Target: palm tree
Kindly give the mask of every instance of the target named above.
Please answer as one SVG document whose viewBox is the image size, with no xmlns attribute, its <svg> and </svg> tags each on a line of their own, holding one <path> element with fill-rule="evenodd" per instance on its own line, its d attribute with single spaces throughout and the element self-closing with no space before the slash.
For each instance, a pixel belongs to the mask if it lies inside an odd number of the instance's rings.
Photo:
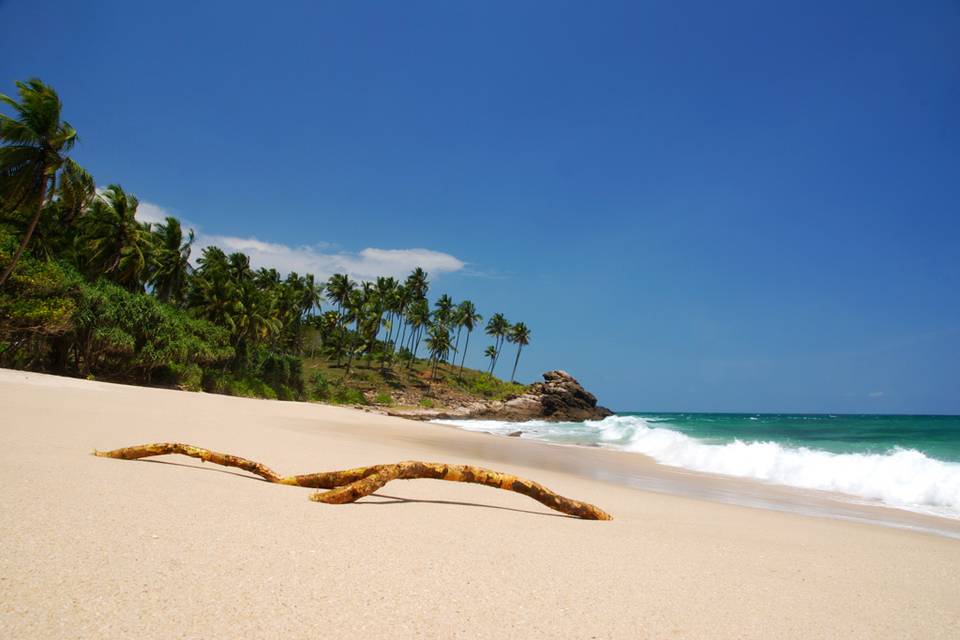
<svg viewBox="0 0 960 640">
<path fill-rule="evenodd" d="M 450 332 L 445 325 L 438 323 L 434 323 L 429 326 L 426 344 L 430 354 L 430 358 L 432 362 L 431 379 L 431 385 L 436 375 L 440 360 L 443 359 L 452 347 Z"/>
<path fill-rule="evenodd" d="M 355 285 L 349 278 L 347 274 L 333 274 L 328 280 L 326 286 L 326 290 L 330 300 L 336 304 L 338 312 L 342 315 L 344 306 L 351 292 Z"/>
<path fill-rule="evenodd" d="M 149 283 L 160 300 L 177 304 L 181 303 L 186 293 L 187 277 L 190 269 L 189 259 L 195 236 L 192 228 L 188 233 L 185 241 L 179 220 L 173 217 L 167 217 L 165 223 L 154 224 L 155 253 Z"/>
<path fill-rule="evenodd" d="M 453 318 L 452 319 L 454 304 L 452 299 L 448 294 L 443 294 L 435 303 L 434 319 L 438 322 L 446 326 L 449 326 Z"/>
<path fill-rule="evenodd" d="M 93 275 L 104 275 L 130 291 L 142 290 L 147 267 L 151 256 L 152 242 L 149 223 L 140 222 L 135 218 L 138 205 L 137 198 L 127 193 L 118 185 L 110 185 L 94 201 L 88 214 L 82 220 L 82 246 L 87 259 L 87 270 Z"/>
<path fill-rule="evenodd" d="M 347 316 L 347 306 L 356 287 L 356 283 L 348 278 L 348 274 L 333 274 L 328 280 L 326 286 L 327 295 L 332 302 L 337 305 L 338 321 L 338 328 L 337 332 L 339 341 L 343 345 L 345 341 L 344 326 Z M 339 349 L 337 357 L 337 367 L 341 364 L 342 349 Z"/>
<path fill-rule="evenodd" d="M 458 306 L 460 327 L 467 329 L 467 334 L 458 377 L 462 378 L 462 372 L 463 370 L 471 333 L 482 320 L 482 316 L 477 313 L 475 305 L 470 300 L 465 300 Z M 459 330 L 458 332 L 458 340 L 459 338 Z"/>
<path fill-rule="evenodd" d="M 375 306 L 377 314 L 376 322 L 373 329 L 374 333 L 371 342 L 375 341 L 383 324 L 383 315 L 388 309 L 390 305 L 398 284 L 395 278 L 391 277 L 377 277 L 375 285 Z M 389 334 L 384 340 L 389 341 Z"/>
<path fill-rule="evenodd" d="M 411 329 L 409 339 L 409 350 L 411 354 L 411 359 L 408 366 L 412 366 L 418 350 L 423 329 L 429 322 L 430 311 L 426 299 L 421 298 L 414 301 L 410 306 L 407 313 L 407 320 Z"/>
<path fill-rule="evenodd" d="M 492 374 L 493 365 L 496 358 L 498 354 L 496 347 L 493 345 L 489 345 L 484 352 L 484 356 L 490 360 L 489 372 Z"/>
<path fill-rule="evenodd" d="M 421 268 L 417 266 L 411 273 L 405 281 L 405 285 L 410 290 L 412 299 L 425 299 L 429 289 L 428 274 Z"/>
<path fill-rule="evenodd" d="M 66 161 L 65 153 L 73 147 L 77 138 L 76 130 L 61 118 L 61 102 L 55 91 L 36 78 L 25 82 L 17 82 L 20 102 L 0 93 L 0 101 L 13 109 L 17 115 L 15 119 L 0 113 L 0 141 L 4 146 L 0 147 L 0 202 L 11 212 L 25 206 L 32 206 L 34 212 L 19 246 L 0 278 L 0 288 L 6 282 L 27 246 L 41 216 L 44 206 L 56 185 L 58 173 Z"/>
<path fill-rule="evenodd" d="M 240 284 L 254 281 L 254 273 L 252 269 L 249 256 L 241 252 L 233 252 L 227 256 L 227 270 L 231 278 L 235 283 Z"/>
<path fill-rule="evenodd" d="M 496 354 L 493 360 L 490 372 L 493 373 L 501 351 L 503 341 L 510 329 L 510 325 L 506 318 L 500 313 L 495 313 L 490 318 L 485 329 L 485 333 L 495 338 L 495 346 Z"/>
<path fill-rule="evenodd" d="M 198 269 L 190 280 L 189 307 L 202 318 L 225 327 L 233 333 L 236 331 L 242 311 L 241 305 L 235 292 L 236 286 L 229 277 L 227 255 L 217 246 L 209 246 L 203 249 L 202 257 L 198 260 Z"/>
<path fill-rule="evenodd" d="M 49 199 L 31 238 L 34 254 L 48 258 L 58 257 L 70 261 L 75 261 L 75 242 L 76 232 L 75 223 L 90 206 L 96 195 L 96 187 L 93 177 L 71 159 L 67 158 L 64 162 L 60 175 L 59 185 L 54 198 Z"/>
<path fill-rule="evenodd" d="M 58 201 L 62 210 L 62 222 L 67 225 L 71 224 L 92 204 L 96 194 L 95 182 L 92 176 L 71 159 L 67 158 L 64 163 L 60 177 L 60 187 L 58 191 Z"/>
<path fill-rule="evenodd" d="M 519 322 L 511 327 L 508 337 L 509 341 L 518 345 L 517 353 L 510 382 L 514 381 L 517 366 L 522 348 L 530 343 L 530 331 L 523 322 Z"/>
</svg>

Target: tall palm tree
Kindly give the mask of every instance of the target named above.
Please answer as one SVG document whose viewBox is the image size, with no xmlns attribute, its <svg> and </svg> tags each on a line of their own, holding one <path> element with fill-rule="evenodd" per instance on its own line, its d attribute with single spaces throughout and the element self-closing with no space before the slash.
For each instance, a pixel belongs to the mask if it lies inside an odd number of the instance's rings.
<svg viewBox="0 0 960 640">
<path fill-rule="evenodd" d="M 15 118 L 0 114 L 0 184 L 0 201 L 9 212 L 25 207 L 32 207 L 33 215 L 19 246 L 0 278 L 0 288 L 6 282 L 28 244 L 42 214 L 45 205 L 56 185 L 58 173 L 62 168 L 66 159 L 65 154 L 76 144 L 77 132 L 69 123 L 61 120 L 61 101 L 54 90 L 36 78 L 17 84 L 20 102 L 0 93 L 0 101 L 13 109 L 16 114 Z"/>
<path fill-rule="evenodd" d="M 490 363 L 488 371 L 492 374 L 493 365 L 498 353 L 496 347 L 493 345 L 489 345 L 484 352 L 484 356 L 489 359 Z"/>
<path fill-rule="evenodd" d="M 509 341 L 518 345 L 517 353 L 510 382 L 514 382 L 517 365 L 523 347 L 529 344 L 530 340 L 530 331 L 524 323 L 518 322 L 511 327 L 508 336 Z"/>
<path fill-rule="evenodd" d="M 195 236 L 193 229 L 189 230 L 185 240 L 179 219 L 172 217 L 167 217 L 165 222 L 154 224 L 154 236 L 155 248 L 153 264 L 149 282 L 158 298 L 163 301 L 178 304 L 183 300 L 186 292 L 187 278 L 190 268 L 189 260 Z"/>
<path fill-rule="evenodd" d="M 446 294 L 442 294 L 435 303 L 435 308 L 434 317 L 436 321 L 446 326 L 449 326 L 453 319 L 453 313 L 454 303 L 452 298 Z"/>
<path fill-rule="evenodd" d="M 58 257 L 70 261 L 74 261 L 75 255 L 76 221 L 88 210 L 96 195 L 96 187 L 93 177 L 71 159 L 67 158 L 63 164 L 54 198 L 49 200 L 45 206 L 31 239 L 34 254 L 48 258 Z"/>
<path fill-rule="evenodd" d="M 474 304 L 470 300 L 465 300 L 459 306 L 459 313 L 460 327 L 465 328 L 467 333 L 458 376 L 462 378 L 462 373 L 469 345 L 469 341 L 471 333 L 482 320 L 482 316 L 477 312 Z"/>
<path fill-rule="evenodd" d="M 236 287 L 229 275 L 227 255 L 217 246 L 208 246 L 203 249 L 202 255 L 198 262 L 198 269 L 190 280 L 189 303 L 190 308 L 201 317 L 226 328 L 232 333 L 236 332 L 242 310 L 242 306 L 236 294 Z"/>
<path fill-rule="evenodd" d="M 493 360 L 490 372 L 493 373 L 502 349 L 502 344 L 511 326 L 502 313 L 495 313 L 490 318 L 485 328 L 485 333 L 495 339 L 495 345 L 496 354 Z"/>
<path fill-rule="evenodd" d="M 430 358 L 432 362 L 431 379 L 431 385 L 436 376 L 439 363 L 448 353 L 452 347 L 450 332 L 446 326 L 440 323 L 434 323 L 429 326 L 426 344 L 430 354 Z"/>
<path fill-rule="evenodd" d="M 70 158 L 66 158 L 60 176 L 60 187 L 58 191 L 58 201 L 62 209 L 62 222 L 68 225 L 72 224 L 93 202 L 96 195 L 95 181 L 91 175 Z"/>
<path fill-rule="evenodd" d="M 421 268 L 417 266 L 406 279 L 405 284 L 410 290 L 412 299 L 425 299 L 429 289 L 428 274 Z"/>
<path fill-rule="evenodd" d="M 137 198 L 127 193 L 118 185 L 111 185 L 94 200 L 88 215 L 82 218 L 82 251 L 86 258 L 86 269 L 93 275 L 103 275 L 130 291 L 142 291 L 153 243 L 150 231 L 150 224 L 139 221 L 135 218 L 138 205 Z"/>
<path fill-rule="evenodd" d="M 343 307 L 349 296 L 350 292 L 356 284 L 351 282 L 347 274 L 333 274 L 328 280 L 326 286 L 327 295 L 332 302 L 337 305 L 337 309 L 342 315 Z"/>
<path fill-rule="evenodd" d="M 409 339 L 409 350 L 411 354 L 411 359 L 407 367 L 412 367 L 413 362 L 416 358 L 423 329 L 429 322 L 430 313 L 426 299 L 421 298 L 414 301 L 409 307 L 407 314 L 408 323 L 411 329 Z"/>
<path fill-rule="evenodd" d="M 227 256 L 227 269 L 230 276 L 235 283 L 239 284 L 254 281 L 254 273 L 252 269 L 249 256 L 241 252 L 233 252 Z"/>
<path fill-rule="evenodd" d="M 327 280 L 326 289 L 329 299 L 336 305 L 339 319 L 336 333 L 340 344 L 345 345 L 346 338 L 344 326 L 347 318 L 347 306 L 356 287 L 356 283 L 350 279 L 347 274 L 334 274 Z M 341 357 L 343 349 L 338 350 L 337 365 L 341 365 Z"/>
<path fill-rule="evenodd" d="M 394 277 L 380 277 L 376 278 L 375 289 L 375 307 L 377 315 L 374 333 L 371 340 L 376 340 L 376 336 L 378 335 L 383 324 L 383 319 L 384 313 L 388 310 L 397 287 L 398 283 Z M 389 334 L 384 340 L 389 341 Z"/>
</svg>

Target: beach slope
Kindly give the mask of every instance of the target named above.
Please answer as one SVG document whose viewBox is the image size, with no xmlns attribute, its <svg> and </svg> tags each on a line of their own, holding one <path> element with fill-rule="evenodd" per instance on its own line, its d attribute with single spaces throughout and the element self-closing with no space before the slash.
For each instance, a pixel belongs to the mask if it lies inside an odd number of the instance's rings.
<svg viewBox="0 0 960 640">
<path fill-rule="evenodd" d="M 551 465 L 517 465 L 504 460 L 503 448 L 545 445 L 322 405 L 259 400 L 116 385 L 0 369 L 0 538 L 0 627 L 5 638 L 349 637 L 622 638 L 949 638 L 960 626 L 960 542 L 935 535 L 650 493 L 561 472 Z M 394 482 L 354 505 L 328 505 L 309 502 L 310 490 L 266 483 L 243 472 L 176 456 L 134 462 L 93 457 L 90 452 L 155 441 L 179 441 L 251 458 L 287 475 L 411 459 L 484 465 L 535 480 L 568 497 L 594 503 L 616 516 L 612 522 L 583 521 L 558 514 L 523 496 L 479 486 L 424 480 Z"/>
</svg>

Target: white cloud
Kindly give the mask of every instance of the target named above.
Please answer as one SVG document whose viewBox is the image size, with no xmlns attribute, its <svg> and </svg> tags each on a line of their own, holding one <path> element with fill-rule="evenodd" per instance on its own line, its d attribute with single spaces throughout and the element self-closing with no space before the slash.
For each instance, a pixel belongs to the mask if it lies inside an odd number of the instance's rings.
<svg viewBox="0 0 960 640">
<path fill-rule="evenodd" d="M 868 395 L 871 398 L 879 398 L 884 396 L 886 392 L 880 391 L 869 392 Z"/>
<path fill-rule="evenodd" d="M 371 280 L 378 276 L 404 277 L 418 265 L 432 275 L 460 271 L 466 264 L 450 254 L 421 248 L 405 249 L 390 249 L 366 248 L 358 253 L 342 252 L 323 252 L 323 245 L 291 247 L 287 245 L 262 241 L 253 237 L 242 237 L 201 234 L 197 238 L 197 252 L 206 246 L 215 245 L 227 252 L 239 251 L 249 255 L 253 267 L 272 267 L 284 273 L 294 271 L 302 274 L 311 273 L 322 279 L 334 273 L 346 273 L 358 280 Z"/>
<path fill-rule="evenodd" d="M 159 206 L 149 202 L 139 202 L 136 213 L 136 218 L 142 222 L 157 223 L 164 223 L 167 216 L 171 214 Z"/>
<path fill-rule="evenodd" d="M 329 243 L 295 246 L 263 241 L 254 237 L 240 237 L 205 233 L 196 225 L 182 219 L 184 229 L 193 228 L 197 234 L 192 257 L 197 258 L 205 246 L 216 245 L 228 253 L 238 251 L 249 255 L 253 267 L 275 268 L 282 273 L 293 271 L 303 274 L 312 273 L 320 279 L 325 279 L 335 273 L 346 273 L 356 280 L 371 280 L 379 276 L 404 277 L 416 267 L 421 267 L 432 276 L 459 271 L 466 266 L 464 262 L 449 254 L 422 248 L 397 249 L 366 248 L 358 252 L 332 251 Z M 140 201 L 136 217 L 145 222 L 163 222 L 169 212 L 154 203 Z"/>
</svg>

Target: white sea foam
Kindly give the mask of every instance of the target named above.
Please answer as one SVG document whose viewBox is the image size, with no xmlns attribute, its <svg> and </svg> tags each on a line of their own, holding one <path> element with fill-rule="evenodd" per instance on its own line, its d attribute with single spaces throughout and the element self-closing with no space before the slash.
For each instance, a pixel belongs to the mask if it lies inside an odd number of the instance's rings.
<svg viewBox="0 0 960 640">
<path fill-rule="evenodd" d="M 960 519 L 960 464 L 933 459 L 916 450 L 896 448 L 882 454 L 833 453 L 816 449 L 787 447 L 775 442 L 748 442 L 737 440 L 727 443 L 710 443 L 662 426 L 662 422 L 631 416 L 613 416 L 603 420 L 574 424 L 531 422 L 521 424 L 491 421 L 444 421 L 467 429 L 501 434 L 521 430 L 524 437 L 577 444 L 593 444 L 646 454 L 662 464 L 705 472 L 751 478 L 789 486 L 837 492 L 906 509 Z"/>
</svg>

